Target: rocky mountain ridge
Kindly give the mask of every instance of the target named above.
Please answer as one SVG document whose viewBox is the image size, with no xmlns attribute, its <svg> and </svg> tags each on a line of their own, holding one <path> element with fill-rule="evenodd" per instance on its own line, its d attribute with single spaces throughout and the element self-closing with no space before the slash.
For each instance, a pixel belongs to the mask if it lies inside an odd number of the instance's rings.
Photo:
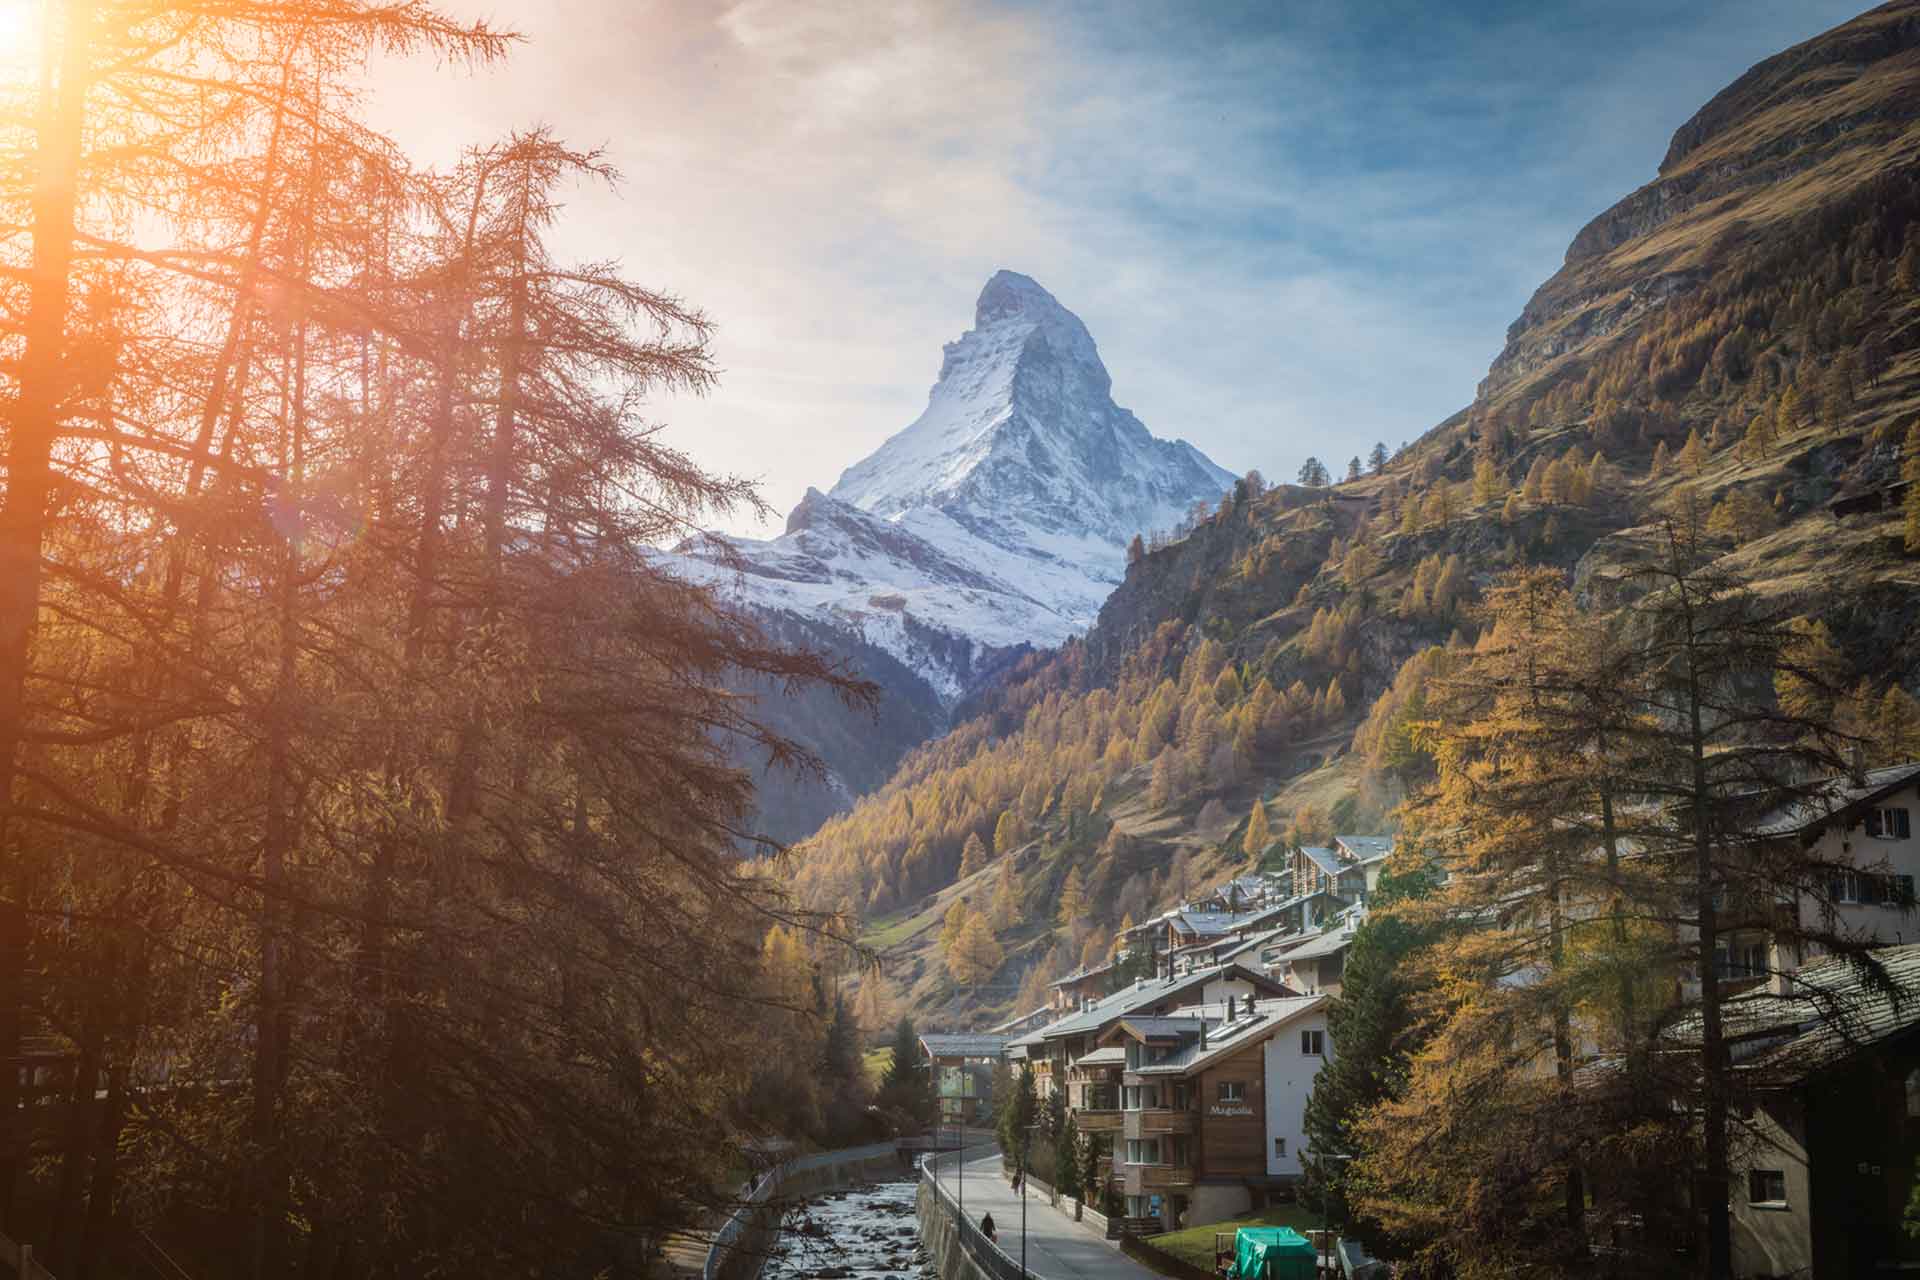
<svg viewBox="0 0 1920 1280">
<path fill-rule="evenodd" d="M 816 750 L 827 770 L 819 779 L 760 773 L 763 827 L 777 839 L 795 839 L 885 777 L 902 752 L 945 728 L 955 708 L 1030 647 L 1052 647 L 1087 629 L 1123 573 L 1130 538 L 1180 524 L 1197 504 L 1211 505 L 1234 479 L 1186 442 L 1161 440 L 1111 398 L 1111 378 L 1084 323 L 1029 276 L 1000 270 L 979 294 L 972 329 L 945 346 L 940 373 L 921 416 L 843 473 L 830 492 L 809 489 L 774 539 L 706 536 L 675 548 L 681 572 L 715 587 L 769 627 L 806 638 L 881 686 L 877 718 L 861 733 L 862 714 L 807 702 L 804 712 L 759 689 L 769 721 Z M 850 760 L 844 746 L 858 738 L 863 747 Z"/>
</svg>

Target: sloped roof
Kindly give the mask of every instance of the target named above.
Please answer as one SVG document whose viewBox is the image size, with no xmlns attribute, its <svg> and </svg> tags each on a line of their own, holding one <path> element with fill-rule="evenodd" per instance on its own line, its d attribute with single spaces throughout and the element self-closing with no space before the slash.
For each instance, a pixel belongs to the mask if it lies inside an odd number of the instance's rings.
<svg viewBox="0 0 1920 1280">
<path fill-rule="evenodd" d="M 1125 1065 L 1126 1051 L 1124 1045 L 1113 1045 L 1100 1048 L 1081 1056 L 1075 1063 L 1075 1067 L 1095 1067 Z"/>
<path fill-rule="evenodd" d="M 1300 846 L 1300 850 L 1318 869 L 1327 874 L 1337 876 L 1342 871 L 1342 865 L 1336 851 L 1330 848 L 1317 846 Z"/>
<path fill-rule="evenodd" d="M 1036 1018 L 1044 1016 L 1049 1010 L 1049 1006 L 1043 1005 L 1026 1013 L 1017 1015 L 989 1029 L 987 1034 L 1007 1034 L 1015 1028 Z"/>
<path fill-rule="evenodd" d="M 1394 847 L 1394 837 L 1388 836 L 1335 835 L 1334 839 L 1337 846 L 1345 850 L 1355 862 L 1367 863 L 1390 856 Z"/>
<path fill-rule="evenodd" d="M 988 1034 L 956 1033 L 925 1033 L 920 1036 L 920 1042 L 930 1057 L 1000 1057 L 1009 1043 L 1006 1037 Z"/>
<path fill-rule="evenodd" d="M 1070 985 L 1111 971 L 1114 967 L 1114 962 L 1110 960 L 1102 964 L 1081 968 L 1050 984 L 1054 988 Z"/>
<path fill-rule="evenodd" d="M 1291 1022 L 1322 1004 L 1328 997 L 1321 995 L 1307 995 L 1264 1000 L 1258 1003 L 1252 1016 L 1243 1014 L 1232 1021 L 1226 1020 L 1224 1004 L 1210 1004 L 1178 1009 L 1168 1016 L 1169 1021 L 1203 1021 L 1206 1026 L 1206 1043 L 1204 1047 L 1197 1040 L 1161 1061 L 1144 1065 L 1131 1073 L 1143 1076 L 1185 1075 L 1202 1068 L 1222 1056 L 1238 1051 L 1267 1038 L 1286 1027 Z M 1134 1020 L 1126 1020 L 1131 1029 Z"/>
<path fill-rule="evenodd" d="M 1766 814 L 1752 825 L 1755 834 L 1771 836 L 1802 834 L 1828 825 L 1854 809 L 1886 795 L 1920 779 L 1920 761 L 1909 762 L 1866 771 L 1859 782 L 1846 775 L 1829 779 L 1807 799 Z"/>
<path fill-rule="evenodd" d="M 1355 934 L 1342 926 L 1337 926 L 1316 936 L 1310 934 L 1304 943 L 1283 953 L 1279 958 L 1288 962 L 1318 958 L 1336 953 L 1353 944 Z"/>
<path fill-rule="evenodd" d="M 1097 1002 L 1087 1009 L 1040 1029 L 1029 1038 L 1035 1040 L 1050 1040 L 1097 1030 L 1121 1017 L 1188 994 L 1199 994 L 1208 982 L 1228 978 L 1246 981 L 1270 996 L 1290 995 L 1289 990 L 1265 975 L 1239 964 L 1224 964 L 1170 978 L 1143 979 Z"/>
<path fill-rule="evenodd" d="M 1860 1051 L 1920 1025 L 1920 943 L 1873 949 L 1871 956 L 1884 969 L 1884 985 L 1859 965 L 1834 955 L 1815 960 L 1791 975 L 1791 993 L 1783 997 L 1760 990 L 1728 1001 L 1723 1006 L 1726 1032 L 1741 1070 L 1759 1083 L 1788 1085 L 1840 1064 Z M 1699 1034 L 1697 1017 L 1675 1029 L 1678 1037 L 1689 1040 Z"/>
<path fill-rule="evenodd" d="M 1158 1016 L 1124 1016 L 1117 1023 L 1143 1040 L 1164 1039 L 1176 1039 L 1182 1036 L 1197 1034 L 1206 1023 L 1196 1017 Z"/>
</svg>

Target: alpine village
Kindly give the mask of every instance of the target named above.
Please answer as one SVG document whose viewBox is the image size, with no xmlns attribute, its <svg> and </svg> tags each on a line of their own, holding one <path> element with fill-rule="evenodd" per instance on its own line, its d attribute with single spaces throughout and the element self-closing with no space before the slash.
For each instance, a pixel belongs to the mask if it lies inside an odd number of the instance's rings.
<svg viewBox="0 0 1920 1280">
<path fill-rule="evenodd" d="M 414 1277 L 1073 1280 L 1083 1277 L 1881 1277 L 1920 1270 L 1920 0 L 1893 0 L 1767 56 L 1680 120 L 1653 178 L 1590 217 L 1512 322 L 1466 406 L 1397 446 L 1364 436 L 1279 478 L 1227 469 L 1120 408 L 1094 335 L 1036 261 L 990 272 L 973 306 L 906 345 L 947 344 L 923 413 L 856 462 L 768 436 L 757 472 L 806 491 L 784 520 L 674 419 L 728 397 L 727 316 L 577 250 L 580 191 L 650 218 L 652 152 L 533 124 L 433 155 L 415 140 L 434 110 L 376 111 L 378 75 L 495 84 L 535 45 L 509 22 L 426 0 L 0 0 L 0 1053 L 0 1274 L 52 1280 L 399 1280 Z M 836 3 L 727 8 L 742 49 L 806 11 L 805 49 L 841 30 Z M 1361 411 L 1399 372 L 1345 387 Z M 669 26 L 704 5 L 636 5 Z M 974 9 L 912 6 L 924 26 Z"/>
</svg>

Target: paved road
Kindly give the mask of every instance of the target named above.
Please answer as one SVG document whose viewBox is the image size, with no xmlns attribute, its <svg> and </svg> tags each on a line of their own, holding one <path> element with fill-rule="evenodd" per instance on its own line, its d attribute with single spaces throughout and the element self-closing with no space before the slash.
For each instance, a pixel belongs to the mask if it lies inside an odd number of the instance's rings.
<svg viewBox="0 0 1920 1280">
<path fill-rule="evenodd" d="M 1050 1206 L 1042 1195 L 1030 1194 L 1026 1198 L 1026 1258 L 1028 1270 L 1041 1280 L 1162 1280 L 1157 1274 L 1128 1258 L 1090 1226 L 1073 1222 L 1070 1199 L 1062 1198 L 1066 1213 Z M 996 1154 L 967 1163 L 964 1173 L 965 1213 L 976 1225 L 987 1211 L 994 1216 L 1000 1247 L 1017 1262 L 1021 1256 L 1021 1198 L 1011 1190 L 1001 1171 L 1000 1157 Z M 946 1171 L 941 1181 L 959 1196 L 961 1190 Z"/>
</svg>

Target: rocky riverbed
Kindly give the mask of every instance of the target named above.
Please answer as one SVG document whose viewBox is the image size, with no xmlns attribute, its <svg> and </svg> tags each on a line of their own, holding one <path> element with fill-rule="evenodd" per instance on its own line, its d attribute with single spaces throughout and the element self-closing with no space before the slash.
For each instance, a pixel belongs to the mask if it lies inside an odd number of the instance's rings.
<svg viewBox="0 0 1920 1280">
<path fill-rule="evenodd" d="M 762 1274 L 762 1280 L 923 1280 L 933 1275 L 919 1239 L 915 1214 L 916 1182 L 906 1180 L 863 1185 L 825 1194 L 796 1205 L 787 1215 L 782 1234 Z"/>
</svg>

